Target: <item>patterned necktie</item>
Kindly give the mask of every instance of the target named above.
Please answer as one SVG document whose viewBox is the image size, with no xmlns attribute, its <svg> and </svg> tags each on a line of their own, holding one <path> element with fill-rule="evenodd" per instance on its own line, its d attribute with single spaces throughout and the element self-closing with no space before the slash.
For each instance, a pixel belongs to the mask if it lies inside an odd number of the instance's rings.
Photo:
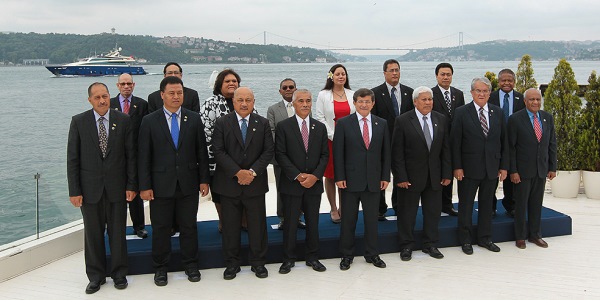
<svg viewBox="0 0 600 300">
<path fill-rule="evenodd" d="M 126 97 L 124 100 L 123 109 L 123 113 L 128 114 L 129 114 L 130 106 L 129 101 Z"/>
<path fill-rule="evenodd" d="M 542 130 L 540 125 L 539 120 L 536 113 L 535 115 L 534 113 L 534 120 L 533 118 L 534 127 L 534 131 L 537 138 L 538 142 L 540 142 L 542 137 Z"/>
<path fill-rule="evenodd" d="M 427 121 L 428 118 L 425 116 L 423 116 L 424 126 L 423 124 L 423 129 L 424 135 L 428 149 L 430 150 L 432 142 L 432 139 L 429 127 Z"/>
<path fill-rule="evenodd" d="M 178 146 L 179 132 L 179 126 L 177 120 L 177 115 L 176 113 L 172 113 L 171 116 L 171 134 L 176 150 Z"/>
<path fill-rule="evenodd" d="M 367 118 L 365 117 L 362 118 L 363 122 L 363 133 L 362 133 L 364 144 L 365 142 L 365 146 L 368 150 L 370 141 L 369 136 L 369 131 L 367 122 L 368 122 Z"/>
<path fill-rule="evenodd" d="M 394 111 L 396 117 L 399 116 L 400 112 L 399 111 L 399 105 L 395 94 L 396 90 L 396 89 L 394 86 L 391 90 L 391 97 L 394 110 Z"/>
<path fill-rule="evenodd" d="M 448 111 L 451 115 L 451 102 L 449 96 L 449 91 L 445 91 L 445 100 L 448 110 Z"/>
<path fill-rule="evenodd" d="M 487 137 L 489 129 L 487 123 L 486 118 L 484 114 L 484 110 L 485 109 L 481 108 L 479 110 L 479 119 L 483 130 L 484 136 L 486 136 Z"/>
<path fill-rule="evenodd" d="M 306 120 L 303 120 L 302 123 L 301 129 L 301 133 L 304 145 L 305 151 L 308 151 L 308 139 L 309 135 L 308 130 L 306 123 Z"/>
<path fill-rule="evenodd" d="M 99 145 L 102 153 L 102 157 L 104 158 L 106 157 L 107 149 L 107 145 L 108 141 L 106 128 L 104 124 L 105 117 L 101 116 L 98 120 L 99 124 Z"/>
<path fill-rule="evenodd" d="M 286 108 L 288 117 L 292 117 L 295 113 L 291 102 L 289 102 L 286 104 Z"/>
<path fill-rule="evenodd" d="M 247 133 L 248 126 L 247 125 L 247 121 L 244 117 L 244 119 L 242 119 L 241 131 L 243 143 L 245 144 L 246 137 Z"/>
<path fill-rule="evenodd" d="M 508 93 L 506 93 L 504 94 L 503 105 L 503 110 L 504 118 L 505 122 L 507 122 L 510 114 L 509 100 L 509 96 Z"/>
</svg>

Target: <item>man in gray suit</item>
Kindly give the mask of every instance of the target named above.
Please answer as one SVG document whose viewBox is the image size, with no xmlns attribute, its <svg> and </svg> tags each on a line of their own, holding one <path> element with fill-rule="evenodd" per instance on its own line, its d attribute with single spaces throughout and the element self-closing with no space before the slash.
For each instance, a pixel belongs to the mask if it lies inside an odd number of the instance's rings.
<svg viewBox="0 0 600 300">
<path fill-rule="evenodd" d="M 296 89 L 296 84 L 294 80 L 290 78 L 286 78 L 280 82 L 280 87 L 279 92 L 283 99 L 272 105 L 268 109 L 267 114 L 267 118 L 269 122 L 274 140 L 275 138 L 276 128 L 278 123 L 295 115 L 294 108 L 292 104 L 292 97 Z M 282 198 L 278 189 L 277 196 L 277 215 L 280 221 L 278 225 L 279 230 L 283 230 L 283 224 L 284 216 Z M 277 187 L 279 187 L 279 184 L 281 176 L 281 168 L 274 158 L 271 163 L 272 163 Z M 300 220 L 298 222 L 298 228 L 304 229 L 306 227 L 304 222 Z"/>
<path fill-rule="evenodd" d="M 127 262 L 127 248 L 125 236 L 127 201 L 131 201 L 135 198 L 137 189 L 135 146 L 129 116 L 118 111 L 110 109 L 110 96 L 106 84 L 95 82 L 88 87 L 88 100 L 93 108 L 73 117 L 70 125 L 67 149 L 67 172 L 70 202 L 76 207 L 80 207 L 84 223 L 84 252 L 87 276 L 90 281 L 85 291 L 88 295 L 97 292 L 106 281 L 107 270 L 104 238 L 105 228 L 108 234 L 111 257 L 110 275 L 113 279 L 115 288 L 124 290 L 128 285 L 126 277 L 128 271 Z"/>
</svg>

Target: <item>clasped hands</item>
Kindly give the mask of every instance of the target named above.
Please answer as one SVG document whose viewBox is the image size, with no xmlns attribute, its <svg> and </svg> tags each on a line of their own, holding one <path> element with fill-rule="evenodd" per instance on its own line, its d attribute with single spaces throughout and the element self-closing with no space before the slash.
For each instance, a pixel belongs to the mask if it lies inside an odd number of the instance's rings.
<svg viewBox="0 0 600 300">
<path fill-rule="evenodd" d="M 243 185 L 250 185 L 250 184 L 254 179 L 253 172 L 249 170 L 240 169 L 235 175 L 236 176 L 238 180 L 238 184 Z"/>
<path fill-rule="evenodd" d="M 296 178 L 297 181 L 305 188 L 311 188 L 318 180 L 318 178 L 312 174 L 302 173 L 300 173 Z"/>
</svg>

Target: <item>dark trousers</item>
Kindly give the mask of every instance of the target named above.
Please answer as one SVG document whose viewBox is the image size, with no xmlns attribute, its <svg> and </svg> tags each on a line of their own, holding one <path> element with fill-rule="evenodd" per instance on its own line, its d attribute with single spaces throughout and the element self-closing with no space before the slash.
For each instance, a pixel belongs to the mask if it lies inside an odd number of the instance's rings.
<svg viewBox="0 0 600 300">
<path fill-rule="evenodd" d="M 290 221 L 298 219 L 303 210 L 306 223 L 305 258 L 306 261 L 318 260 L 319 240 L 319 232 L 318 228 L 319 222 L 319 211 L 321 199 L 321 194 L 316 195 L 304 193 L 300 196 L 282 194 L 284 209 L 283 238 L 284 261 L 296 261 L 297 257 L 295 249 L 296 249 L 297 232 L 298 222 Z"/>
<path fill-rule="evenodd" d="M 277 216 L 280 220 L 280 221 L 284 219 L 284 206 L 282 198 L 282 195 L 279 191 L 279 184 L 281 176 L 282 171 L 280 167 L 277 165 L 273 165 L 274 174 L 276 183 L 277 191 L 277 208 L 276 212 Z"/>
<path fill-rule="evenodd" d="M 397 223 L 401 250 L 403 248 L 414 249 L 415 240 L 413 235 L 420 199 L 422 205 L 423 223 L 423 247 L 434 247 L 438 241 L 438 227 L 442 205 L 442 190 L 435 191 L 431 189 L 431 185 L 428 179 L 428 183 L 423 191 L 412 191 L 405 189 L 399 188 L 398 209 L 399 207 Z"/>
<path fill-rule="evenodd" d="M 503 181 L 503 189 L 504 197 L 502 200 L 502 204 L 506 211 L 509 212 L 515 210 L 514 189 L 514 185 L 510 180 L 510 176 L 506 176 L 508 177 Z M 493 211 L 496 211 L 497 205 L 497 198 L 494 193 L 493 204 Z M 497 187 L 499 183 L 497 183 L 496 186 Z"/>
<path fill-rule="evenodd" d="M 489 179 L 485 178 L 480 180 L 464 177 L 462 181 L 458 181 L 459 210 L 458 223 L 458 237 L 460 244 L 473 244 L 471 235 L 472 229 L 472 216 L 475 196 L 478 191 L 478 219 L 477 224 L 478 228 L 477 233 L 478 239 L 478 243 L 485 243 L 491 240 L 492 206 L 493 197 L 497 184 L 498 179 Z"/>
<path fill-rule="evenodd" d="M 387 212 L 388 206 L 386 203 L 386 199 L 385 197 L 386 191 L 382 190 L 380 193 L 379 209 L 379 213 L 381 214 L 385 214 Z M 392 206 L 394 211 L 394 215 L 398 215 L 397 200 L 396 202 L 397 196 L 397 191 L 398 187 L 394 186 L 392 188 L 392 193 L 391 197 L 392 201 Z"/>
<path fill-rule="evenodd" d="M 110 277 L 117 278 L 125 277 L 128 273 L 127 252 L 127 247 L 125 235 L 126 219 L 127 210 L 126 207 L 125 194 L 120 201 L 110 202 L 104 193 L 98 203 L 90 204 L 85 202 L 85 195 L 81 209 L 84 225 L 84 255 L 86 267 L 86 273 L 90 282 L 99 282 L 106 278 L 107 270 L 105 244 L 104 234 L 107 230 L 111 256 Z"/>
<path fill-rule="evenodd" d="M 197 261 L 198 249 L 197 216 L 199 198 L 199 194 L 195 193 L 188 195 L 183 195 L 178 182 L 175 193 L 172 197 L 156 197 L 150 203 L 150 214 L 153 232 L 152 237 L 152 255 L 153 265 L 156 270 L 167 270 L 171 252 L 171 230 L 173 227 L 173 214 L 179 227 L 180 234 L 179 237 L 182 262 L 185 269 L 197 269 L 198 265 Z"/>
<path fill-rule="evenodd" d="M 521 182 L 514 185 L 515 215 L 515 236 L 517 240 L 523 240 L 528 237 L 536 239 L 542 237 L 541 230 L 541 211 L 546 180 L 545 178 L 534 177 L 536 178 L 526 179 L 521 178 Z"/>
<path fill-rule="evenodd" d="M 145 228 L 145 221 L 143 201 L 138 194 L 131 202 L 128 202 L 129 212 L 132 222 L 134 231 L 135 230 L 141 230 Z"/>
<path fill-rule="evenodd" d="M 342 215 L 340 239 L 340 251 L 343 257 L 353 258 L 354 254 L 354 242 L 357 219 L 358 219 L 359 203 L 363 205 L 364 232 L 365 250 L 364 257 L 370 257 L 379 255 L 378 246 L 378 209 L 380 192 L 371 192 L 367 191 L 361 192 L 349 192 L 345 189 L 342 189 L 342 200 L 344 204 L 342 206 Z"/>
<path fill-rule="evenodd" d="M 448 211 L 454 208 L 452 200 L 453 194 L 452 196 L 453 190 L 453 180 L 451 180 L 449 185 L 445 186 L 442 187 L 442 211 Z"/>
<path fill-rule="evenodd" d="M 241 240 L 241 218 L 244 208 L 247 213 L 247 218 L 249 246 L 249 262 L 251 266 L 264 266 L 267 249 L 267 234 L 266 221 L 265 196 L 248 197 L 242 196 L 234 198 L 228 197 L 221 195 L 222 217 L 222 244 L 226 266 L 231 267 L 240 266 L 241 262 L 240 256 Z"/>
</svg>

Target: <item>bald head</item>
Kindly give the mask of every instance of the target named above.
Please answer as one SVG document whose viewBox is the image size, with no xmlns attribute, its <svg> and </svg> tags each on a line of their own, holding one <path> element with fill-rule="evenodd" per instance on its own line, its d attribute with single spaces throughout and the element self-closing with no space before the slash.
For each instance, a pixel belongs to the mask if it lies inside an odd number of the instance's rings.
<svg viewBox="0 0 600 300">
<path fill-rule="evenodd" d="M 124 74 L 119 75 L 117 85 L 117 87 L 120 93 L 123 97 L 128 98 L 132 95 L 135 85 L 133 78 L 130 74 L 126 73 L 122 73 Z"/>
<path fill-rule="evenodd" d="M 234 91 L 233 101 L 234 109 L 237 114 L 244 118 L 254 111 L 254 95 L 251 89 L 247 87 L 240 87 Z"/>
</svg>

